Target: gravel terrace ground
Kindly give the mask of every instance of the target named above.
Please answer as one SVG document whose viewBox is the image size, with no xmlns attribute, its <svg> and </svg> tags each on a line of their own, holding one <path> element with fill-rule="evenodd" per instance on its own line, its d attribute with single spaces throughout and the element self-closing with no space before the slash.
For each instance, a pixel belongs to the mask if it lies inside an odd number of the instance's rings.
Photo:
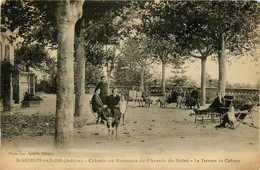
<svg viewBox="0 0 260 170">
<path fill-rule="evenodd" d="M 53 144 L 54 139 L 53 135 L 30 136 L 23 134 L 10 138 L 2 138 L 2 168 L 4 169 L 10 166 L 14 169 L 21 168 L 14 159 L 17 155 L 13 156 L 10 152 L 18 153 L 23 152 L 38 152 L 47 151 L 51 153 L 50 158 L 67 157 L 83 160 L 86 164 L 67 163 L 65 169 L 75 168 L 82 169 L 86 166 L 91 169 L 122 168 L 131 169 L 135 168 L 146 169 L 170 169 L 174 167 L 178 169 L 216 169 L 220 168 L 239 169 L 257 169 L 259 160 L 259 142 L 258 137 L 259 133 L 259 129 L 251 127 L 247 124 L 241 124 L 237 129 L 233 130 L 228 128 L 215 130 L 214 126 L 218 124 L 207 121 L 203 126 L 201 122 L 194 123 L 195 117 L 189 115 L 194 111 L 175 108 L 175 104 L 171 104 L 166 108 L 161 108 L 155 103 L 151 108 L 135 107 L 130 102 L 126 116 L 126 125 L 120 125 L 118 131 L 119 140 L 112 139 L 108 139 L 106 126 L 102 124 L 86 125 L 95 118 L 90 111 L 89 102 L 91 95 L 86 95 L 87 114 L 75 119 L 75 121 L 81 122 L 81 126 L 74 128 L 74 141 L 72 149 L 65 151 L 53 152 Z M 39 107 L 18 108 L 14 108 L 12 114 L 17 115 L 32 115 L 38 113 L 38 115 L 47 115 L 51 116 L 55 114 L 56 95 L 39 94 L 44 100 Z M 254 123 L 259 128 L 259 107 L 253 113 Z M 24 168 L 42 169 L 43 167 L 37 164 L 25 163 Z M 45 165 L 55 169 L 64 166 L 64 164 L 59 164 L 49 163 Z M 114 160 L 119 159 L 125 163 L 109 164 L 109 158 Z M 126 161 L 134 161 L 134 160 L 144 159 L 145 163 L 141 164 Z M 12 161 L 14 166 L 4 164 L 3 161 Z M 225 162 L 223 163 L 215 163 L 221 159 Z M 212 162 L 203 161 L 202 159 L 208 160 Z M 249 118 L 245 122 L 250 122 Z M 4 115 L 9 113 L 1 113 Z M 199 160 L 198 164 L 195 160 Z"/>
</svg>

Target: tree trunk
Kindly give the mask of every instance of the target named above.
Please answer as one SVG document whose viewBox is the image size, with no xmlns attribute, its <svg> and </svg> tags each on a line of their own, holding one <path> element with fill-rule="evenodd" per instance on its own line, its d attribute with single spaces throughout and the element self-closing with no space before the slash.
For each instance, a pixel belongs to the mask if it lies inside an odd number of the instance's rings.
<svg viewBox="0 0 260 170">
<path fill-rule="evenodd" d="M 162 63 L 162 93 L 165 97 L 165 91 L 166 87 L 165 82 L 165 72 L 166 64 L 163 60 Z"/>
<path fill-rule="evenodd" d="M 107 64 L 107 91 L 109 95 L 110 93 L 110 80 L 111 74 L 109 66 L 109 64 Z"/>
<path fill-rule="evenodd" d="M 85 92 L 85 44 L 83 32 L 83 29 L 81 29 L 80 32 L 80 37 L 77 37 L 76 54 L 76 74 L 75 81 L 76 85 L 75 92 L 75 116 L 80 116 L 84 114 L 85 114 L 86 110 L 85 109 L 85 100 L 86 102 L 85 95 L 86 97 Z"/>
<path fill-rule="evenodd" d="M 58 48 L 57 55 L 58 59 L 57 66 L 57 92 L 56 115 L 55 130 L 54 143 L 56 148 L 63 149 L 68 148 L 72 142 L 73 134 L 73 126 L 74 116 L 73 118 L 74 110 L 74 76 L 73 63 L 74 41 L 74 30 L 76 21 L 81 17 L 82 11 L 83 1 L 75 1 L 72 5 L 72 2 L 64 1 L 60 1 L 57 10 L 57 23 L 59 32 L 58 35 Z"/>
<path fill-rule="evenodd" d="M 204 106 L 206 101 L 206 65 L 207 55 L 205 58 L 205 56 L 201 58 L 201 97 L 200 102 L 201 106 Z"/>
<path fill-rule="evenodd" d="M 141 87 L 142 92 L 144 89 L 144 74 L 145 68 L 143 66 L 141 69 L 141 85 L 140 83 Z"/>
<path fill-rule="evenodd" d="M 220 51 L 219 49 L 218 57 L 219 69 L 219 73 L 218 90 L 222 93 L 223 97 L 225 95 L 226 81 L 226 57 L 225 53 L 226 47 L 226 43 L 224 37 L 224 35 L 222 35 L 221 42 Z"/>
<path fill-rule="evenodd" d="M 107 66 L 107 81 L 108 91 L 109 93 L 111 79 L 111 75 L 112 75 L 115 68 L 115 64 L 113 60 L 110 65 L 110 68 L 108 64 Z"/>
</svg>

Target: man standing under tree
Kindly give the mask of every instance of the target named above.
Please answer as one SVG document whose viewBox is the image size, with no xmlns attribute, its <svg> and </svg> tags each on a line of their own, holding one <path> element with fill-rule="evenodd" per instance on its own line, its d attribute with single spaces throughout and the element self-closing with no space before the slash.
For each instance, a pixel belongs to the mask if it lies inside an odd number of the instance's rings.
<svg viewBox="0 0 260 170">
<path fill-rule="evenodd" d="M 190 104 L 190 108 L 192 108 L 193 104 L 197 105 L 198 108 L 200 108 L 199 103 L 199 93 L 195 85 L 193 88 L 193 92 L 192 90 L 191 94 L 190 98 L 191 96 Z"/>
<path fill-rule="evenodd" d="M 105 76 L 101 76 L 101 82 L 98 83 L 95 90 L 99 88 L 101 90 L 99 95 L 103 103 L 103 104 L 107 104 L 107 103 L 106 99 L 108 94 L 108 90 L 107 87 L 108 89 L 107 83 L 105 83 L 106 78 Z"/>
</svg>

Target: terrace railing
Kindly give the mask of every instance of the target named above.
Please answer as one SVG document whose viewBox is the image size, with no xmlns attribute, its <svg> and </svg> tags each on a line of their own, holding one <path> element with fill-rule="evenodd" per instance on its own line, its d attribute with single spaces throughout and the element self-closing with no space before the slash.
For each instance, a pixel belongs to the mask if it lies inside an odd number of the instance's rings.
<svg viewBox="0 0 260 170">
<path fill-rule="evenodd" d="M 259 89 L 254 89 L 236 88 L 226 88 L 226 95 L 230 95 L 240 97 L 244 96 L 248 97 L 259 98 Z M 152 96 L 162 96 L 162 92 L 161 87 L 155 86 L 148 86 L 148 88 Z M 215 97 L 216 96 L 217 88 L 215 87 L 210 87 L 206 88 L 206 99 L 210 99 Z M 119 93 L 128 94 L 128 93 L 131 88 L 131 86 L 117 86 L 118 90 L 119 88 Z M 193 89 L 192 87 L 182 87 L 183 90 L 185 94 L 185 96 L 189 96 L 189 95 Z M 86 92 L 89 93 L 94 93 L 95 86 L 89 86 L 86 88 Z M 169 90 L 177 87 L 166 87 L 166 90 Z M 111 86 L 110 89 L 110 94 L 111 92 L 111 91 L 114 86 Z M 200 88 L 198 88 L 198 91 L 200 91 Z"/>
</svg>

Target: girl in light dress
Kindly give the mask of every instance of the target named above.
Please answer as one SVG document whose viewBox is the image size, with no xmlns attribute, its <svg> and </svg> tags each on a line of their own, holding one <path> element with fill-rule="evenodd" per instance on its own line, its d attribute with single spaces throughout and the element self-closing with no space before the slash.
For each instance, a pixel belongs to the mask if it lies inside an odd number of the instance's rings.
<svg viewBox="0 0 260 170">
<path fill-rule="evenodd" d="M 142 91 L 140 86 L 138 90 L 136 93 L 136 100 L 138 101 L 139 107 L 144 107 L 142 95 L 143 92 Z"/>
<path fill-rule="evenodd" d="M 125 116 L 127 108 L 127 100 L 126 102 L 125 97 L 122 93 L 119 104 L 120 112 L 122 117 L 123 125 L 125 125 Z"/>
</svg>

